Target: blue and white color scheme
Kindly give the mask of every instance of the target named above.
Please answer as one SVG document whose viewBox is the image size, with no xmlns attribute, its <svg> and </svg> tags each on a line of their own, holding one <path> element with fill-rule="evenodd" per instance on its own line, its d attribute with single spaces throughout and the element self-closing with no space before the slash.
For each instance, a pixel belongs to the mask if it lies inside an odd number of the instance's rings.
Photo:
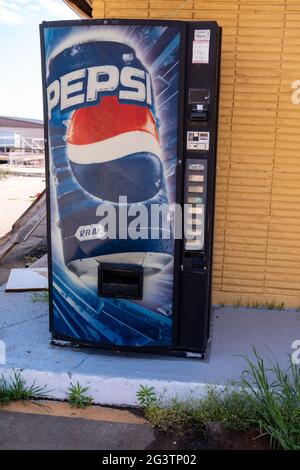
<svg viewBox="0 0 300 470">
<path fill-rule="evenodd" d="M 163 347 L 172 345 L 174 242 L 172 235 L 166 238 L 159 227 L 156 239 L 150 238 L 150 225 L 142 228 L 149 236 L 136 239 L 129 238 L 103 239 L 90 236 L 99 222 L 99 209 L 112 204 L 117 214 L 122 208 L 119 197 L 123 196 L 127 209 L 142 202 L 149 212 L 153 204 L 171 204 L 175 202 L 178 119 L 179 63 L 180 30 L 178 25 L 123 25 L 77 25 L 73 23 L 44 27 L 45 63 L 47 98 L 49 163 L 50 179 L 50 206 L 52 265 L 52 293 L 53 305 L 52 330 L 55 336 L 103 346 L 128 347 Z M 103 261 L 140 264 L 145 268 L 143 300 L 133 300 L 99 297 L 97 291 L 98 265 Z M 122 228 L 119 223 L 116 228 L 118 235 Z"/>
</svg>

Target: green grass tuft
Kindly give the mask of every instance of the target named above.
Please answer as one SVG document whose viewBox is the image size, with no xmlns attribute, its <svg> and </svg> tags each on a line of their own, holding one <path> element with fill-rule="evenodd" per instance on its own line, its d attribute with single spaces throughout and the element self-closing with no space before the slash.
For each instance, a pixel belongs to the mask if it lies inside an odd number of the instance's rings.
<svg viewBox="0 0 300 470">
<path fill-rule="evenodd" d="M 256 300 L 254 301 L 248 301 L 244 304 L 241 299 L 237 299 L 233 304 L 232 306 L 235 308 L 239 308 L 243 307 L 248 308 L 259 309 L 276 310 L 281 311 L 285 310 L 285 304 L 284 302 L 276 303 L 276 301 L 264 302 L 260 302 Z"/>
<path fill-rule="evenodd" d="M 155 395 L 149 404 L 145 407 L 140 398 L 142 385 L 137 395 L 140 405 L 144 408 L 145 416 L 152 424 L 161 430 L 167 432 L 173 432 L 176 434 L 183 434 L 193 429 L 202 429 L 209 424 L 214 423 L 219 423 L 228 429 L 237 430 L 246 430 L 253 427 L 251 416 L 253 415 L 254 409 L 251 402 L 248 398 L 248 394 L 237 390 L 233 387 L 227 387 L 221 390 L 219 390 L 208 386 L 206 395 L 201 399 L 193 399 L 182 401 L 175 398 L 165 403 Z"/>
<path fill-rule="evenodd" d="M 237 299 L 233 304 L 234 309 L 235 308 L 239 308 L 243 306 L 242 304 L 242 300 L 241 299 Z"/>
<path fill-rule="evenodd" d="M 85 408 L 92 405 L 93 401 L 92 397 L 84 393 L 88 390 L 88 387 L 82 387 L 78 381 L 74 386 L 71 382 L 71 385 L 68 390 L 68 400 L 72 407 L 77 408 Z"/>
<path fill-rule="evenodd" d="M 49 301 L 49 292 L 46 290 L 41 292 L 35 293 L 33 293 L 31 297 L 32 302 L 44 302 L 48 303 Z"/>
<path fill-rule="evenodd" d="M 137 393 L 137 397 L 140 405 L 143 408 L 147 408 L 153 405 L 157 402 L 157 397 L 153 387 L 149 387 L 145 385 L 141 385 L 140 388 Z"/>
<path fill-rule="evenodd" d="M 7 380 L 2 374 L 0 381 L 0 404 L 4 405 L 12 401 L 36 399 L 47 398 L 49 392 L 46 390 L 46 386 L 37 386 L 34 381 L 32 385 L 28 386 L 25 379 L 21 375 L 20 371 L 13 371 L 13 375 L 12 373 Z"/>
<path fill-rule="evenodd" d="M 241 385 L 247 388 L 257 416 L 257 425 L 262 432 L 270 436 L 270 443 L 272 447 L 278 447 L 287 450 L 300 450 L 300 371 L 299 366 L 293 364 L 290 357 L 287 371 L 282 370 L 277 361 L 265 361 L 254 348 L 254 353 L 255 357 L 254 361 L 250 360 L 248 356 L 243 356 L 247 363 L 247 367 L 244 371 L 241 380 Z"/>
<path fill-rule="evenodd" d="M 241 432 L 250 429 L 257 429 L 257 435 L 268 435 L 270 439 L 270 447 L 288 450 L 300 450 L 300 369 L 298 365 L 293 364 L 290 357 L 287 370 L 282 370 L 277 361 L 265 361 L 254 348 L 254 360 L 250 359 L 247 355 L 243 356 L 246 362 L 246 367 L 239 381 L 222 389 L 208 388 L 205 396 L 201 399 L 192 399 L 184 402 L 176 399 L 170 400 L 166 403 L 161 399 L 157 397 L 153 388 L 146 390 L 142 385 L 137 395 L 140 404 L 144 409 L 145 417 L 160 430 L 177 434 L 186 434 L 195 429 L 204 429 L 210 424 L 217 423 L 228 429 Z"/>
</svg>

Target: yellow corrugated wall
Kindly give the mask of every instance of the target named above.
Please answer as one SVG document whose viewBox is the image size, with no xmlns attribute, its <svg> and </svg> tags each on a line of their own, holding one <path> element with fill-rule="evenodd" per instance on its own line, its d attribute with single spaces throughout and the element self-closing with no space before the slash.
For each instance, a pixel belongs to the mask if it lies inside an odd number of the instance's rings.
<svg viewBox="0 0 300 470">
<path fill-rule="evenodd" d="M 292 81 L 300 79 L 300 0 L 205 0 L 135 0 L 93 0 L 93 17 L 159 18 L 216 20 L 223 28 L 222 63 L 218 152 L 217 187 L 215 227 L 213 289 L 213 303 L 249 303 L 283 302 L 288 306 L 300 306 L 300 105 L 292 104 Z"/>
</svg>

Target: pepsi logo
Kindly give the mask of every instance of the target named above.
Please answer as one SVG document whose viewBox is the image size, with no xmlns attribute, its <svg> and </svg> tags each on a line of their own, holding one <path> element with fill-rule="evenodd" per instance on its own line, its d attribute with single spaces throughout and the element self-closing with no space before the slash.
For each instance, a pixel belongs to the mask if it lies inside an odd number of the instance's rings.
<svg viewBox="0 0 300 470">
<path fill-rule="evenodd" d="M 126 65 L 121 70 L 115 65 L 103 65 L 85 68 L 81 68 L 63 75 L 58 79 L 51 82 L 47 88 L 48 117 L 50 121 L 52 116 L 52 112 L 58 105 L 61 111 L 87 103 L 99 101 L 101 94 L 114 93 L 118 90 L 118 96 L 120 100 L 128 101 L 145 102 L 150 106 L 152 105 L 152 98 L 151 81 L 149 73 L 144 70 L 134 67 Z M 132 54 L 126 54 L 125 59 L 130 62 Z"/>
<path fill-rule="evenodd" d="M 150 108 L 133 104 L 121 103 L 117 96 L 104 96 L 97 105 L 80 108 L 73 112 L 67 135 L 67 153 L 73 173 L 80 185 L 91 194 L 103 200 L 117 202 L 120 196 L 127 196 L 128 203 L 145 201 L 156 195 L 162 188 L 164 183 L 163 170 L 161 160 L 161 151 L 158 132 L 155 119 Z"/>
</svg>

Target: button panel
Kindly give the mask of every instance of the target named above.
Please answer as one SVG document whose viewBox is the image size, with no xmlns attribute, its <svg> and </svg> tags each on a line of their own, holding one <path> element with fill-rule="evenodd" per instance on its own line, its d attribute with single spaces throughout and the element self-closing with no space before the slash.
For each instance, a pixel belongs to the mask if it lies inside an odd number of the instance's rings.
<svg viewBox="0 0 300 470">
<path fill-rule="evenodd" d="M 206 203 L 207 171 L 207 160 L 187 159 L 185 173 L 185 195 L 184 199 L 185 205 L 185 227 L 184 234 L 185 236 L 184 247 L 186 251 L 198 251 L 204 249 L 205 214 Z"/>
</svg>

